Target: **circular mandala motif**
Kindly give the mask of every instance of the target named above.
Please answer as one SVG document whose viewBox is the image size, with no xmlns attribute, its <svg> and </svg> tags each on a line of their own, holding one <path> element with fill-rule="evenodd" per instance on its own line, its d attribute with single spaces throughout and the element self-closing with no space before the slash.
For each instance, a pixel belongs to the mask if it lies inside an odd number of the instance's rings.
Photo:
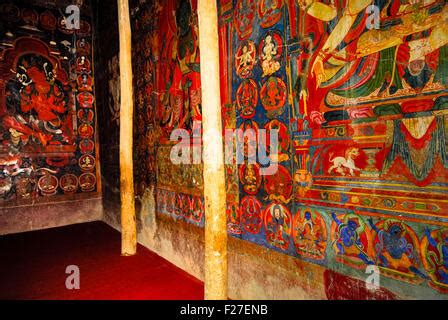
<svg viewBox="0 0 448 320">
<path fill-rule="evenodd" d="M 42 195 L 46 196 L 53 195 L 57 192 L 57 190 L 59 183 L 58 178 L 53 175 L 52 175 L 45 173 L 38 181 L 38 187 L 42 194 Z"/>
<path fill-rule="evenodd" d="M 255 115 L 256 111 L 256 107 L 258 102 L 258 89 L 257 85 L 253 79 L 247 79 L 242 82 L 238 88 L 236 95 L 237 106 L 239 113 L 241 117 L 247 119 L 251 118 Z"/>
<path fill-rule="evenodd" d="M 262 225 L 262 217 L 261 204 L 256 197 L 252 196 L 247 196 L 241 201 L 240 208 L 241 221 L 244 231 L 253 234 L 257 234 L 260 232 Z"/>
<path fill-rule="evenodd" d="M 94 174 L 90 173 L 84 173 L 79 177 L 79 181 L 81 189 L 81 190 L 85 192 L 92 191 L 95 189 L 96 182 L 96 178 Z"/>
<path fill-rule="evenodd" d="M 83 172 L 90 172 L 94 170 L 95 166 L 95 158 L 87 153 L 79 158 L 79 166 Z"/>
<path fill-rule="evenodd" d="M 278 33 L 274 31 L 270 31 L 262 39 L 259 44 L 259 59 L 263 73 L 262 72 L 262 77 L 270 76 L 279 70 L 281 66 L 280 62 L 281 60 L 283 50 L 282 45 L 283 42 L 281 37 Z"/>
<path fill-rule="evenodd" d="M 59 183 L 64 193 L 69 194 L 75 193 L 77 191 L 79 183 L 78 184 L 78 179 L 75 175 L 71 174 L 66 174 L 60 178 L 60 182 Z"/>
<path fill-rule="evenodd" d="M 253 195 L 257 194 L 260 187 L 262 183 L 262 177 L 260 174 L 260 168 L 258 164 L 254 164 L 248 163 L 250 164 L 242 164 L 239 169 L 239 175 L 240 181 L 243 186 L 243 190 L 249 195 Z"/>
</svg>

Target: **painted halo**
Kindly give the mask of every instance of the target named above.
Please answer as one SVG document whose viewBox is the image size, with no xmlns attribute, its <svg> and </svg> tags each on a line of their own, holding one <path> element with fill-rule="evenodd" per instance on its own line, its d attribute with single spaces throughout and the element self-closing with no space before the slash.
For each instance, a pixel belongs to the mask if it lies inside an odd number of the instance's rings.
<svg viewBox="0 0 448 320">
<path fill-rule="evenodd" d="M 59 183 L 61 187 L 65 194 L 71 194 L 76 192 L 78 188 L 79 184 L 77 176 L 76 176 L 72 174 L 67 174 L 63 176 L 60 179 Z"/>
<path fill-rule="evenodd" d="M 251 40 L 247 40 L 242 42 L 237 50 L 236 55 L 235 53 L 234 63 L 237 75 L 242 78 L 246 78 L 250 76 L 254 67 L 256 60 L 256 56 L 257 54 L 255 45 Z"/>
<path fill-rule="evenodd" d="M 260 19 L 260 26 L 263 28 L 268 28 L 272 26 L 277 23 L 280 19 L 282 15 L 283 0 L 271 0 L 266 6 L 266 1 L 259 1 L 258 8 L 258 15 Z"/>
<path fill-rule="evenodd" d="M 262 177 L 260 174 L 260 167 L 257 163 L 253 164 L 249 163 L 240 165 L 239 170 L 239 178 L 245 192 L 250 195 L 254 195 L 258 193 L 262 183 Z"/>
<path fill-rule="evenodd" d="M 252 27 L 256 12 L 256 0 L 238 0 L 235 7 L 234 20 L 235 29 L 236 29 L 239 40 L 244 40 L 248 38 L 252 33 L 253 29 Z"/>
<path fill-rule="evenodd" d="M 390 277 L 410 282 L 419 283 L 423 281 L 414 271 L 419 268 L 419 254 L 420 244 L 417 236 L 411 227 L 401 221 L 394 219 L 385 219 L 380 221 L 375 224 L 375 228 L 372 232 L 373 243 L 375 262 L 380 268 L 383 274 Z"/>
<path fill-rule="evenodd" d="M 49 174 L 45 173 L 38 181 L 38 188 L 40 191 L 42 195 L 47 196 L 54 195 L 57 191 L 59 184 L 58 178 L 56 176 Z"/>
<path fill-rule="evenodd" d="M 252 79 L 245 79 L 240 85 L 237 90 L 236 97 L 237 106 L 239 113 L 242 118 L 246 119 L 253 118 L 256 112 L 256 108 L 258 101 L 258 88 L 256 82 Z"/>
<path fill-rule="evenodd" d="M 266 209 L 264 213 L 264 224 L 266 235 L 266 239 L 269 244 L 280 249 L 285 250 L 288 248 L 290 240 L 291 230 L 291 214 L 287 207 L 281 204 L 274 202 L 269 205 Z"/>
<path fill-rule="evenodd" d="M 260 92 L 260 98 L 262 105 L 266 111 L 268 118 L 272 118 L 279 115 L 283 112 L 283 108 L 286 102 L 287 94 L 286 85 L 283 80 L 277 77 L 269 77 L 266 82 L 262 86 Z"/>
<path fill-rule="evenodd" d="M 258 234 L 261 229 L 263 220 L 262 215 L 262 206 L 255 196 L 247 196 L 242 199 L 240 206 L 241 225 L 242 225 L 244 231 L 253 234 Z"/>
<path fill-rule="evenodd" d="M 90 173 L 83 173 L 79 178 L 79 182 L 81 189 L 83 192 L 92 191 L 95 189 L 96 183 L 96 178 L 94 174 Z"/>
<path fill-rule="evenodd" d="M 276 173 L 272 175 L 266 175 L 264 178 L 264 188 L 269 200 L 274 201 L 285 203 L 289 203 L 291 199 L 293 185 L 291 176 L 288 170 L 282 165 L 278 165 L 278 169 Z"/>
<path fill-rule="evenodd" d="M 325 252 L 327 245 L 327 230 L 325 222 L 320 213 L 310 208 L 306 207 L 298 210 L 294 217 L 293 222 L 292 234 L 295 247 L 297 254 L 304 257 L 316 260 L 321 260 L 325 259 Z"/>
<path fill-rule="evenodd" d="M 92 155 L 86 154 L 84 154 L 84 155 L 80 157 L 78 162 L 80 167 L 81 171 L 86 172 L 91 172 L 94 170 L 95 166 L 95 159 Z"/>
</svg>

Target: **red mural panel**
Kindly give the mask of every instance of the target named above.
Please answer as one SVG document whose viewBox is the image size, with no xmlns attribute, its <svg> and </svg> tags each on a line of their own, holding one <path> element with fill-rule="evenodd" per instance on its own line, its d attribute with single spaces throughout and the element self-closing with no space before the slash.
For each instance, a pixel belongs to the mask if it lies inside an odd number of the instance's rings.
<svg viewBox="0 0 448 320">
<path fill-rule="evenodd" d="M 88 16 L 82 16 L 81 28 L 77 30 L 69 30 L 63 25 L 56 23 L 61 13 L 38 7 L 23 8 L 7 3 L 0 5 L 0 11 L 8 22 L 6 35 L 0 46 L 0 166 L 2 170 L 0 181 L 2 188 L 0 196 L 3 200 L 19 201 L 24 199 L 65 194 L 99 191 L 98 183 L 95 132 L 96 115 L 92 73 L 91 28 Z M 78 40 L 74 41 L 71 34 L 77 34 Z"/>
</svg>

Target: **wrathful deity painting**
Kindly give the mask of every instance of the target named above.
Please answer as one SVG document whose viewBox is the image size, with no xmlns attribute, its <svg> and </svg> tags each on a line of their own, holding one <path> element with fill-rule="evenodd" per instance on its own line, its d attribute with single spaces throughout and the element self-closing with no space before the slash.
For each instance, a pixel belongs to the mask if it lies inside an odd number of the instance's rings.
<svg viewBox="0 0 448 320">
<path fill-rule="evenodd" d="M 96 113 L 93 74 L 92 34 L 90 17 L 82 12 L 80 28 L 76 30 L 70 30 L 59 22 L 63 20 L 60 12 L 38 7 L 23 7 L 8 2 L 0 4 L 0 14 L 6 28 L 0 46 L 0 71 L 2 80 L 0 84 L 0 168 L 0 200 L 5 201 L 14 201 L 19 202 L 24 199 L 34 199 L 38 197 L 79 193 L 90 193 L 99 190 L 97 171 Z"/>
</svg>

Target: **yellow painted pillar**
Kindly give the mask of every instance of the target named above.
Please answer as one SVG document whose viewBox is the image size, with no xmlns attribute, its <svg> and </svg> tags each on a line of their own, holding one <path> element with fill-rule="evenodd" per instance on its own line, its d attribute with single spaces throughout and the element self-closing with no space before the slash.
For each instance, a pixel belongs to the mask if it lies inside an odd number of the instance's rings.
<svg viewBox="0 0 448 320">
<path fill-rule="evenodd" d="M 227 281 L 228 277 L 227 270 L 227 243 L 226 196 L 222 128 L 219 70 L 218 20 L 216 0 L 198 0 L 199 35 L 201 83 L 202 91 L 202 102 L 204 165 L 205 226 L 205 299 L 212 300 L 227 299 Z"/>
<path fill-rule="evenodd" d="M 120 61 L 120 83 L 121 87 L 120 126 L 120 177 L 121 209 L 122 255 L 127 256 L 136 254 L 137 236 L 134 195 L 133 166 L 133 93 L 132 70 L 131 47 L 131 31 L 128 0 L 118 0 L 119 34 L 119 39 L 120 51 L 119 55 Z"/>
</svg>

